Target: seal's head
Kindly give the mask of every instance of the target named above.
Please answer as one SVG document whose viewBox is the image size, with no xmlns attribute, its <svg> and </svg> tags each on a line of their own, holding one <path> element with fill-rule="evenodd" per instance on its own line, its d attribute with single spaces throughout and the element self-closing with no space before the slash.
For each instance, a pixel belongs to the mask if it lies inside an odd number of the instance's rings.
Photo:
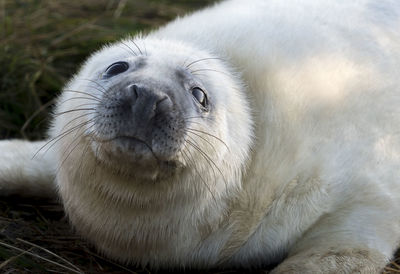
<svg viewBox="0 0 400 274">
<path fill-rule="evenodd" d="M 140 38 L 133 40 L 126 40 L 104 48 L 90 57 L 81 70 L 65 88 L 58 102 L 51 132 L 59 165 L 57 180 L 66 211 L 75 227 L 102 250 L 115 258 L 146 263 L 149 258 L 141 257 L 152 253 L 176 259 L 170 250 L 163 250 L 160 246 L 171 237 L 183 234 L 168 232 L 181 229 L 176 226 L 195 223 L 209 210 L 211 219 L 218 219 L 222 215 L 220 210 L 226 202 L 225 198 L 234 196 L 233 192 L 240 188 L 242 172 L 247 163 L 252 137 L 252 121 L 242 84 L 224 61 L 206 52 L 178 42 L 158 39 Z"/>
<path fill-rule="evenodd" d="M 218 58 L 179 43 L 169 41 L 148 39 L 144 40 L 127 40 L 105 48 L 93 55 L 65 90 L 58 105 L 58 113 L 63 114 L 56 118 L 54 136 L 70 130 L 65 142 L 72 142 L 71 137 L 90 144 L 91 151 L 100 162 L 123 174 L 146 180 L 157 180 L 176 175 L 183 168 L 194 165 L 208 167 L 216 172 L 224 162 L 229 162 L 230 169 L 240 170 L 247 156 L 251 140 L 252 128 L 247 102 L 240 91 L 242 87 L 230 69 Z M 72 131 L 83 131 L 78 138 Z"/>
</svg>

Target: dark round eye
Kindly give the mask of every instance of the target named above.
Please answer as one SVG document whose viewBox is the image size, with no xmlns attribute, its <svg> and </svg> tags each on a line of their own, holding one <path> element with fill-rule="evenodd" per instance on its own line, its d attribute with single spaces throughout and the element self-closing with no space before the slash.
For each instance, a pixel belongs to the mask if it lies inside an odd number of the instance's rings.
<svg viewBox="0 0 400 274">
<path fill-rule="evenodd" d="M 197 101 L 204 107 L 208 106 L 207 105 L 207 98 L 205 93 L 202 89 L 198 87 L 194 87 L 192 90 L 192 94 Z"/>
<path fill-rule="evenodd" d="M 123 62 L 122 61 L 111 64 L 109 67 L 108 67 L 103 75 L 105 78 L 111 77 L 124 72 L 129 69 L 129 65 L 127 62 Z"/>
</svg>

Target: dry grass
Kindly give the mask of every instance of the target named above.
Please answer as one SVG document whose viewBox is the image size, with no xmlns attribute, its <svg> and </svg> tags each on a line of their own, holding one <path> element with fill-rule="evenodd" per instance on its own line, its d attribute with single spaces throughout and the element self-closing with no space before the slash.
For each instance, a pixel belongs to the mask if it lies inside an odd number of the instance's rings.
<svg viewBox="0 0 400 274">
<path fill-rule="evenodd" d="M 23 1 L 9 0 L 0 0 L 0 139 L 11 138 L 39 139 L 44 137 L 49 113 L 54 98 L 62 86 L 89 54 L 105 43 L 114 41 L 128 34 L 133 34 L 139 31 L 146 31 L 190 10 L 198 8 L 215 0 L 178 0 L 151 1 L 139 0 L 132 1 L 120 0 L 81 0 L 77 1 L 65 0 L 27 0 Z M 27 200 L 15 197 L 0 200 L 0 273 L 152 273 L 147 269 L 140 269 L 120 265 L 100 256 L 83 240 L 74 234 L 65 218 L 61 205 L 54 201 Z M 400 273 L 399 258 L 386 268 L 386 273 Z M 210 271 L 207 273 L 240 273 L 240 271 Z"/>
</svg>

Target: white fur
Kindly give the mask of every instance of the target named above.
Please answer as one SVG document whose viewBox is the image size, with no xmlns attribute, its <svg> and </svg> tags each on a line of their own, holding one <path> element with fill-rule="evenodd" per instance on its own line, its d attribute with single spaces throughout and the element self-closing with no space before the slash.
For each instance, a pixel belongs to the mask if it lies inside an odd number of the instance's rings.
<svg viewBox="0 0 400 274">
<path fill-rule="evenodd" d="M 400 135 L 400 5 L 399 1 L 337 0 L 246 1 L 231 0 L 174 21 L 163 28 L 135 41 L 140 47 L 146 47 L 154 61 L 177 65 L 185 59 L 194 60 L 207 56 L 218 56 L 226 60 L 228 64 L 213 60 L 197 64 L 196 69 L 211 68 L 225 72 L 228 76 L 209 71 L 199 77 L 215 90 L 220 107 L 220 120 L 215 134 L 229 143 L 229 151 L 216 141 L 217 152 L 208 151 L 220 166 L 229 183 L 226 189 L 220 174 L 208 174 L 214 198 L 203 187 L 193 188 L 194 174 L 187 175 L 178 187 L 154 190 L 140 189 L 104 168 L 94 169 L 96 163 L 84 145 L 66 161 L 66 168 L 58 174 L 58 185 L 68 212 L 78 230 L 85 234 L 110 256 L 124 261 L 149 263 L 154 267 L 177 267 L 181 266 L 210 267 L 217 265 L 254 267 L 277 262 L 288 256 L 275 272 L 351 272 L 364 267 L 362 271 L 377 272 L 392 256 L 400 238 Z M 95 54 L 65 89 L 88 89 L 99 97 L 100 93 L 78 79 L 96 77 L 104 67 L 120 58 L 128 58 L 129 54 L 122 44 L 116 44 Z M 57 117 L 53 124 L 52 135 L 59 134 L 74 115 Z M 14 175 L 2 172 L 8 161 L 0 158 L 0 174 L 7 177 L 5 189 L 9 187 Z M 59 163 L 63 158 L 60 151 L 69 143 L 67 138 L 55 145 Z M 57 107 L 60 112 L 80 105 L 72 100 Z M 200 156 L 195 155 L 200 171 L 209 169 Z M 72 97 L 65 92 L 59 102 Z M 125 40 L 127 44 L 135 49 L 131 40 Z M 79 161 L 84 168 L 74 169 Z M 110 247 L 110 241 L 115 241 L 118 245 Z M 7 150 L 11 143 L 2 143 Z M 241 74 L 232 73 L 231 66 Z M 28 178 L 36 174 L 28 172 Z"/>
<path fill-rule="evenodd" d="M 30 142 L 14 140 L 15 141 L 0 141 L 0 196 L 5 196 L 18 194 L 18 195 L 43 197 L 54 196 L 55 187 L 53 186 L 55 170 L 54 161 L 51 154 L 44 156 L 44 147 L 46 142 Z"/>
</svg>

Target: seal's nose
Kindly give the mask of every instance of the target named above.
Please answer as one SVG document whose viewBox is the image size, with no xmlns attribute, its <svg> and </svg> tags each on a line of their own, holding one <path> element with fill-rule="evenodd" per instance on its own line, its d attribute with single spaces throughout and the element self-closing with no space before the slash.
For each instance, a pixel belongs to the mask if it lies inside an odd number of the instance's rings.
<svg viewBox="0 0 400 274">
<path fill-rule="evenodd" d="M 124 119 L 126 124 L 132 124 L 137 131 L 146 131 L 145 129 L 152 126 L 152 121 L 154 117 L 172 111 L 173 104 L 169 96 L 164 92 L 138 84 L 130 84 L 121 92 L 117 99 L 118 102 L 116 111 L 119 112 Z"/>
<path fill-rule="evenodd" d="M 97 119 L 98 131 L 104 135 L 111 138 L 117 136 L 133 136 L 139 139 L 144 140 L 151 139 L 150 136 L 161 127 L 160 123 L 167 123 L 166 120 L 174 110 L 173 102 L 169 95 L 165 91 L 161 90 L 154 86 L 148 85 L 141 83 L 130 83 L 121 88 L 111 89 L 109 93 L 104 96 L 104 100 L 101 106 L 99 116 Z"/>
<path fill-rule="evenodd" d="M 172 102 L 167 94 L 162 92 L 153 90 L 137 84 L 132 84 L 127 87 L 126 95 L 124 96 L 126 101 L 129 101 L 131 113 L 133 119 L 137 119 L 138 124 L 145 123 L 151 119 L 156 115 L 165 112 L 169 111 L 172 107 Z"/>
</svg>

